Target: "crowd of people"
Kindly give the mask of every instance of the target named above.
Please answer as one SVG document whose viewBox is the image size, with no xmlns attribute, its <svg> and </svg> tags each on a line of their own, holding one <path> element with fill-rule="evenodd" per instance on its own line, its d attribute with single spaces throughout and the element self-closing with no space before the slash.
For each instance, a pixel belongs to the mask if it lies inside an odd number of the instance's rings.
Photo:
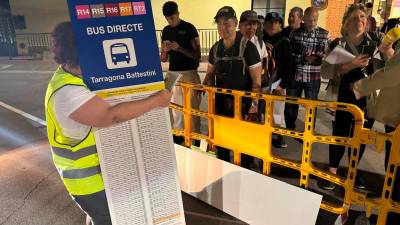
<svg viewBox="0 0 400 225">
<path fill-rule="evenodd" d="M 336 94 L 330 100 L 357 105 L 365 114 L 364 127 L 369 128 L 373 126 L 375 119 L 386 124 L 385 128 L 386 132 L 392 132 L 399 123 L 399 116 L 394 116 L 397 120 L 378 119 L 380 115 L 372 115 L 372 110 L 368 108 L 369 102 L 375 102 L 377 97 L 376 91 L 357 91 L 352 89 L 359 88 L 362 80 L 377 76 L 376 73 L 384 71 L 385 64 L 390 61 L 394 54 L 395 45 L 386 46 L 382 42 L 384 34 L 380 32 L 375 20 L 371 15 L 372 3 L 362 4 L 349 4 L 342 18 L 341 37 L 332 40 L 328 31 L 318 26 L 319 11 L 313 7 L 309 7 L 304 10 L 298 6 L 291 9 L 288 18 L 288 26 L 284 27 L 283 18 L 276 12 L 270 12 L 265 15 L 257 15 L 256 11 L 248 10 L 244 11 L 239 17 L 231 6 L 225 6 L 219 9 L 214 18 L 220 38 L 212 47 L 209 53 L 206 76 L 202 83 L 208 86 L 284 96 L 303 97 L 314 100 L 319 99 L 321 83 L 321 77 L 329 80 L 329 88 L 334 89 Z M 273 121 L 275 126 L 295 130 L 299 106 L 295 104 L 287 104 L 274 102 Z M 336 111 L 332 123 L 332 136 L 351 137 L 355 121 L 353 115 L 344 111 Z M 240 113 L 242 119 L 258 122 L 263 120 L 265 106 L 261 100 L 247 98 L 243 98 Z M 198 40 L 198 33 L 185 32 L 188 36 L 196 33 L 183 43 L 178 34 L 183 34 L 181 26 L 171 23 L 168 15 L 164 14 L 169 24 L 163 31 L 162 41 L 168 40 L 175 43 L 179 46 L 194 46 L 188 44 L 192 40 Z M 216 93 L 215 98 L 215 113 L 221 115 L 229 117 L 234 117 L 234 96 Z M 324 58 L 338 45 L 356 57 L 351 62 L 339 64 L 329 64 Z M 200 57 L 195 58 L 181 50 L 176 51 L 171 47 L 167 48 L 163 41 L 162 54 L 161 60 L 165 61 L 164 53 L 166 48 L 170 50 L 167 54 L 171 64 L 186 64 L 185 60 L 200 60 Z M 329 171 L 335 175 L 345 151 L 345 146 L 329 145 Z M 229 150 L 221 147 L 217 147 L 217 158 L 227 161 L 233 161 Z M 284 137 L 277 135 L 273 142 L 274 146 L 280 148 L 288 147 Z M 357 176 L 355 180 L 355 188 L 366 188 L 366 184 L 361 177 Z M 321 188 L 331 190 L 335 189 L 335 184 L 326 181 L 319 184 Z M 173 8 L 174 14 L 179 16 L 178 5 L 174 2 L 168 2 L 163 6 Z M 386 153 L 385 166 L 387 166 L 390 153 L 390 142 L 386 146 Z M 242 160 L 242 166 L 248 167 L 252 160 L 245 156 Z M 361 160 L 365 146 L 360 146 L 359 160 Z M 175 30 L 175 36 L 167 36 L 167 30 Z M 393 198 L 400 199 L 396 191 Z M 180 58 L 173 56 L 180 53 Z M 195 50 L 200 49 L 197 44 Z M 372 82 L 368 80 L 362 83 Z M 397 189 L 400 184 L 396 183 Z M 389 30 L 384 26 L 385 31 Z"/>
<path fill-rule="evenodd" d="M 207 74 L 201 83 L 208 86 L 284 96 L 303 97 L 310 99 L 318 99 L 322 77 L 330 80 L 330 88 L 336 89 L 338 94 L 333 100 L 357 105 L 365 114 L 364 126 L 370 128 L 376 120 L 385 124 L 386 132 L 392 132 L 400 123 L 399 84 L 400 50 L 392 43 L 382 42 L 383 34 L 377 31 L 376 25 L 371 18 L 369 8 L 362 4 L 353 4 L 348 6 L 342 20 L 341 36 L 331 41 L 328 31 L 318 26 L 319 11 L 311 7 L 302 10 L 299 6 L 290 10 L 288 20 L 289 26 L 283 28 L 283 18 L 276 12 L 269 12 L 265 16 L 259 15 L 254 11 L 246 10 L 238 17 L 234 9 L 228 5 L 219 9 L 214 18 L 220 38 L 212 47 L 208 56 Z M 142 100 L 122 103 L 112 106 L 88 90 L 82 79 L 75 40 L 70 21 L 57 25 L 51 36 L 52 48 L 56 62 L 60 65 L 49 84 L 46 96 L 46 116 L 49 140 L 52 150 L 54 162 L 67 189 L 74 200 L 88 216 L 87 224 L 107 225 L 111 223 L 92 127 L 106 127 L 135 118 L 153 109 L 168 106 L 171 101 L 182 104 L 182 92 L 178 87 L 171 92 L 164 90 Z M 162 30 L 161 61 L 169 61 L 169 68 L 166 77 L 182 73 L 181 81 L 200 84 L 201 80 L 197 70 L 201 59 L 199 35 L 194 25 L 181 19 L 179 15 L 178 5 L 174 2 L 169 1 L 164 4 L 162 11 L 169 25 Z M 264 121 L 265 105 L 261 100 L 243 97 L 240 112 L 235 111 L 233 96 L 219 93 L 215 95 L 215 114 L 231 117 L 239 113 L 244 120 L 259 122 Z M 273 122 L 275 126 L 295 130 L 299 105 L 275 102 L 273 108 Z M 347 112 L 336 111 L 332 135 L 350 137 L 355 123 L 353 116 Z M 339 46 L 355 56 L 349 63 L 329 64 L 324 57 Z M 344 147 L 332 145 L 329 148 L 329 171 L 335 175 L 345 151 Z M 396 172 L 392 200 L 400 201 L 400 172 Z M 171 116 L 174 128 L 182 129 L 184 125 L 183 115 L 172 111 Z M 229 149 L 217 147 L 217 158 L 231 162 L 232 158 Z M 191 92 L 191 103 L 193 108 L 199 108 L 202 92 Z M 273 141 L 273 145 L 280 148 L 288 147 L 284 138 L 278 135 Z M 390 164 L 391 144 L 387 143 L 386 148 L 385 167 L 394 166 Z M 399 215 L 390 215 L 386 224 L 400 224 Z M 200 128 L 200 121 L 194 117 L 192 131 L 198 132 Z M 361 178 L 357 175 L 355 184 L 356 188 L 366 188 Z M 331 190 L 335 188 L 334 184 L 326 182 L 320 184 L 321 188 Z M 250 157 L 242 160 L 243 166 L 248 168 L 254 159 Z M 366 146 L 361 146 L 359 156 L 360 160 Z M 178 137 L 174 137 L 174 142 L 181 142 Z M 381 29 L 389 30 L 387 25 Z"/>
</svg>

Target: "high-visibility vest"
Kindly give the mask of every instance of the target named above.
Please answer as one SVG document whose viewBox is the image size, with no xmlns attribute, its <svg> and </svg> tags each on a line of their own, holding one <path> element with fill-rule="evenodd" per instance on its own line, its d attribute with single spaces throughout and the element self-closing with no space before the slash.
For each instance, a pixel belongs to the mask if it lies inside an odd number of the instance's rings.
<svg viewBox="0 0 400 225">
<path fill-rule="evenodd" d="M 104 186 L 100 170 L 99 160 L 95 143 L 94 135 L 92 129 L 89 132 L 86 137 L 79 142 L 75 140 L 73 141 L 69 138 L 63 135 L 62 130 L 59 123 L 57 122 L 54 111 L 54 104 L 52 100 L 55 93 L 63 87 L 68 85 L 81 86 L 87 88 L 82 79 L 78 77 L 66 72 L 60 67 L 53 76 L 48 86 L 45 99 L 45 105 L 48 137 L 52 150 L 52 158 L 64 184 L 71 195 L 86 195 L 95 193 L 104 190 Z"/>
</svg>

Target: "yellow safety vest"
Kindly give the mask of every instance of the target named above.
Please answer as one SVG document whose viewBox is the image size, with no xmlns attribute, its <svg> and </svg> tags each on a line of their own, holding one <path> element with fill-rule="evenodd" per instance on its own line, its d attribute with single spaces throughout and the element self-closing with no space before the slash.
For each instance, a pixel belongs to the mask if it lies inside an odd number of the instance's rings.
<svg viewBox="0 0 400 225">
<path fill-rule="evenodd" d="M 49 142 L 52 148 L 52 155 L 54 163 L 68 192 L 73 195 L 86 195 L 95 193 L 104 190 L 104 186 L 100 170 L 99 162 L 93 131 L 91 130 L 85 138 L 78 143 L 63 135 L 61 128 L 55 117 L 54 110 L 54 104 L 52 100 L 56 92 L 66 85 L 82 86 L 87 88 L 82 79 L 64 71 L 60 66 L 53 76 L 48 86 L 45 99 L 45 104 L 47 127 L 47 131 Z"/>
</svg>

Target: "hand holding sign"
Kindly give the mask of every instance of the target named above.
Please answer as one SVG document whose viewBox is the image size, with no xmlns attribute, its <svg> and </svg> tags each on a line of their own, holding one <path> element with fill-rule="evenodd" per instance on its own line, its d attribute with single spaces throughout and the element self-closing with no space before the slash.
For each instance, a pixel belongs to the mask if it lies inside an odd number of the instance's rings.
<svg viewBox="0 0 400 225">
<path fill-rule="evenodd" d="M 382 43 L 386 45 L 388 45 L 395 42 L 400 39 L 400 28 L 394 27 L 396 28 L 393 28 L 387 32 L 387 33 L 384 37 Z"/>
<path fill-rule="evenodd" d="M 152 97 L 154 100 L 155 105 L 159 107 L 168 107 L 170 103 L 172 96 L 172 92 L 171 92 L 167 90 L 161 90 L 152 96 Z"/>
</svg>

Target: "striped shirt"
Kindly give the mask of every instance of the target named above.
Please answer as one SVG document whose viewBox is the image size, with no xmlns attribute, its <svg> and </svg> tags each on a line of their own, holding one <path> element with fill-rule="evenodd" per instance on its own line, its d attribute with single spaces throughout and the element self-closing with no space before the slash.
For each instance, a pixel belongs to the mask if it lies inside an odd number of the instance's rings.
<svg viewBox="0 0 400 225">
<path fill-rule="evenodd" d="M 290 34 L 290 38 L 292 50 L 292 54 L 295 60 L 296 65 L 295 80 L 301 82 L 310 82 L 313 80 L 320 80 L 320 70 L 322 62 L 322 58 L 324 57 L 327 48 L 329 44 L 329 32 L 322 28 L 318 27 L 310 32 L 306 31 L 303 25 L 300 29 L 294 31 Z M 305 61 L 304 56 L 307 54 L 316 55 L 318 59 L 312 63 Z"/>
</svg>

